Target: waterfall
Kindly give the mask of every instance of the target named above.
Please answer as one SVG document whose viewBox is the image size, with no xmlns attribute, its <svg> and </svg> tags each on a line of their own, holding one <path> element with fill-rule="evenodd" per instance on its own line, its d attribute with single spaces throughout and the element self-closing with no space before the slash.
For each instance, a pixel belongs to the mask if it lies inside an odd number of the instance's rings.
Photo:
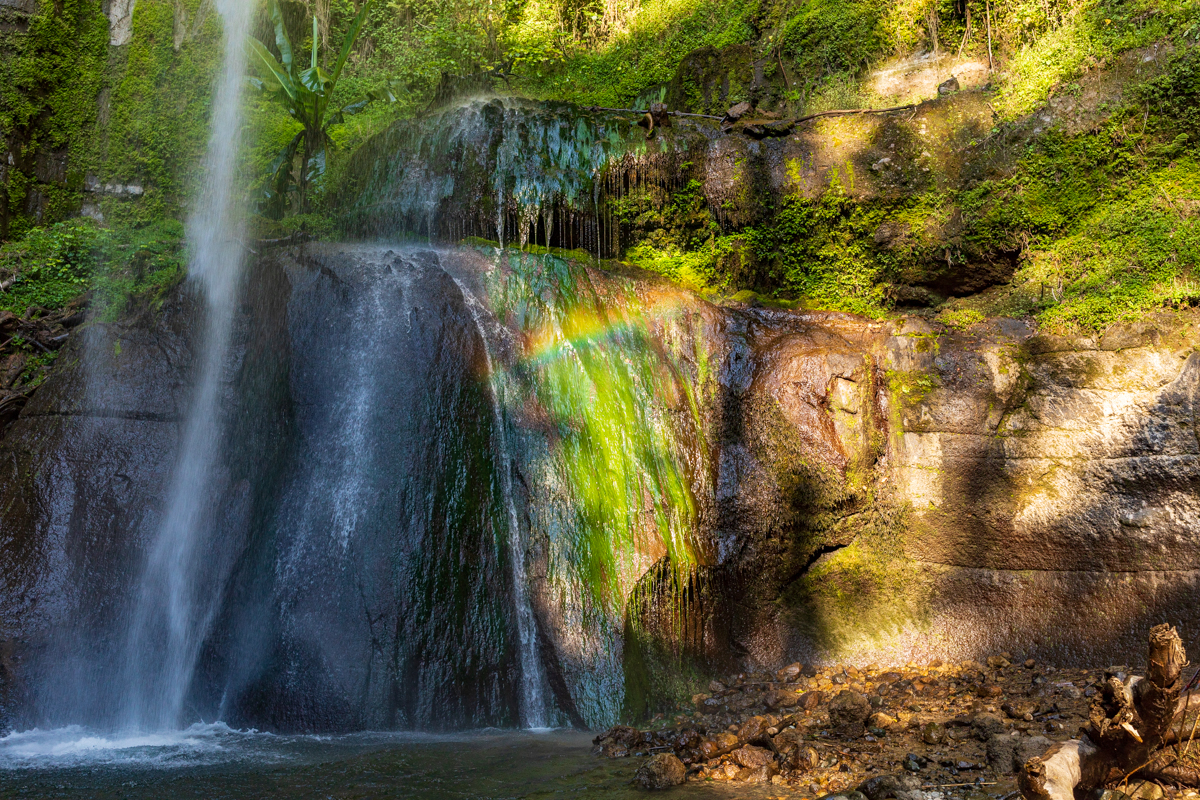
<svg viewBox="0 0 1200 800">
<path fill-rule="evenodd" d="M 513 468 L 502 404 L 502 381 L 495 371 L 489 338 L 483 322 L 483 314 L 487 313 L 480 302 L 462 281 L 451 276 L 460 289 L 483 342 L 491 393 L 495 428 L 498 441 L 499 468 L 509 524 L 508 539 L 512 569 L 513 595 L 516 610 L 522 679 L 521 685 L 522 721 L 526 728 L 544 728 L 550 725 L 543 690 L 546 680 L 538 652 L 536 622 L 529 594 L 525 562 L 526 550 L 512 486 L 512 474 Z"/>
<path fill-rule="evenodd" d="M 190 278 L 205 300 L 205 322 L 198 346 L 195 382 L 178 459 L 171 480 L 165 514 L 149 554 L 126 640 L 125 724 L 131 728 L 159 730 L 178 726 L 198 652 L 218 606 L 224 564 L 204 547 L 213 490 L 213 475 L 221 438 L 221 390 L 242 274 L 244 217 L 236 201 L 235 173 L 242 122 L 241 91 L 246 65 L 244 42 L 253 16 L 254 4 L 243 0 L 216 0 L 226 28 L 224 64 L 216 86 L 211 132 L 202 183 L 188 227 L 191 250 Z"/>
</svg>

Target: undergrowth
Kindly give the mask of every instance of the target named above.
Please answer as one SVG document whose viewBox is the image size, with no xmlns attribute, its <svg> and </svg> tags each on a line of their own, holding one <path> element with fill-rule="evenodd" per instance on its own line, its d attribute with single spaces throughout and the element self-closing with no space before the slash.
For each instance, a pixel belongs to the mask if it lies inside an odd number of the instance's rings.
<svg viewBox="0 0 1200 800">
<path fill-rule="evenodd" d="M 184 233 L 182 224 L 170 220 L 142 229 L 104 228 L 89 220 L 73 220 L 30 230 L 22 239 L 0 248 L 0 273 L 10 288 L 0 294 L 0 309 L 22 316 L 61 309 L 84 294 L 91 292 L 99 319 L 112 321 L 127 313 L 134 302 L 158 303 L 184 276 L 186 264 L 183 246 Z"/>
</svg>

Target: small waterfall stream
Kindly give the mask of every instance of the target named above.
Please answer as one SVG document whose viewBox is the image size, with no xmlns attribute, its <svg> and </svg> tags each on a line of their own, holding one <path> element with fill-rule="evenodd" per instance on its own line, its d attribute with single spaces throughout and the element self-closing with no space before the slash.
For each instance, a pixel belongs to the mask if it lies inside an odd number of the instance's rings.
<svg viewBox="0 0 1200 800">
<path fill-rule="evenodd" d="M 246 64 L 244 42 L 253 17 L 254 4 L 240 0 L 216 0 L 225 25 L 225 55 L 214 98 L 214 110 L 203 185 L 187 230 L 193 246 L 189 277 L 203 292 L 205 303 L 204 329 L 200 336 L 194 388 L 180 452 L 169 490 L 166 515 L 150 552 L 127 638 L 127 679 L 124 724 L 142 730 L 171 729 L 178 724 L 199 651 L 217 607 L 224 563 L 205 548 L 214 463 L 219 453 L 221 423 L 221 389 L 242 273 L 244 216 L 238 207 L 235 174 L 242 122 L 241 97 Z"/>
<path fill-rule="evenodd" d="M 513 590 L 520 651 L 523 725 L 528 728 L 546 728 L 550 723 L 544 695 L 545 675 L 538 651 L 536 621 L 529 593 L 526 565 L 526 546 L 514 496 L 512 473 L 514 467 L 508 441 L 507 423 L 504 417 L 503 378 L 496 373 L 489 334 L 484 323 L 488 311 L 462 280 L 452 277 L 461 291 L 484 345 L 500 461 L 499 466 L 509 526 L 508 539 L 512 566 Z"/>
</svg>

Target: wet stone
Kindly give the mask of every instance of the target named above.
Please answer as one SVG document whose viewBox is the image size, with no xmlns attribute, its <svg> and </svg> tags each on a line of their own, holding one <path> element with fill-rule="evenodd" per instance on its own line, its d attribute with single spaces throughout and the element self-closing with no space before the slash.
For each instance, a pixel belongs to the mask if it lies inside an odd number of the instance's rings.
<svg viewBox="0 0 1200 800">
<path fill-rule="evenodd" d="M 732 755 L 735 761 L 741 766 L 745 768 L 756 768 L 764 766 L 773 762 L 774 756 L 772 752 L 768 749 L 751 745 L 746 745 L 734 751 Z"/>
<path fill-rule="evenodd" d="M 863 735 L 865 731 L 865 723 L 871 712 L 870 702 L 862 694 L 848 690 L 842 690 L 829 704 L 829 711 L 831 724 L 840 735 L 850 738 Z"/>
<path fill-rule="evenodd" d="M 994 771 L 1000 774 L 1010 774 L 1015 771 L 1014 762 L 1017 749 L 1021 739 L 1015 736 L 1000 734 L 994 734 L 987 740 L 986 751 L 988 762 Z"/>
<path fill-rule="evenodd" d="M 911 792 L 920 791 L 922 785 L 920 779 L 910 775 L 902 774 L 898 775 L 883 775 L 872 778 L 864 782 L 858 787 L 858 791 L 871 800 L 885 800 L 889 798 L 898 797 L 900 792 Z"/>
<path fill-rule="evenodd" d="M 1015 771 L 1020 770 L 1029 759 L 1043 755 L 1053 743 L 1050 739 L 1042 736 L 1035 736 L 1026 739 L 1022 739 L 1015 750 L 1013 766 Z"/>
<path fill-rule="evenodd" d="M 667 753 L 660 753 L 651 757 L 639 767 L 635 775 L 635 780 L 637 784 L 646 789 L 654 790 L 669 788 L 683 783 L 686 776 L 686 769 L 683 763 L 675 755 Z"/>
<path fill-rule="evenodd" d="M 982 713 L 976 715 L 971 724 L 971 730 L 974 736 L 981 741 L 987 741 L 992 735 L 1004 732 L 1006 729 L 1006 725 L 998 716 L 987 713 Z"/>
</svg>

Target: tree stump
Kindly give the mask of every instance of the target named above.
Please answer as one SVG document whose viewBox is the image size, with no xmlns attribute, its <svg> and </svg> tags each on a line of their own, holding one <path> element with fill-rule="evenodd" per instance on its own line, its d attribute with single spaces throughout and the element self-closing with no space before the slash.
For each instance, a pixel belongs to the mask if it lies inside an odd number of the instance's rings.
<svg viewBox="0 0 1200 800">
<path fill-rule="evenodd" d="M 1174 751 L 1163 748 L 1195 736 L 1195 713 L 1200 710 L 1200 696 L 1192 704 L 1191 693 L 1181 699 L 1181 674 L 1187 659 L 1180 637 L 1174 628 L 1164 623 L 1150 630 L 1147 676 L 1133 676 L 1124 681 L 1110 675 L 1092 702 L 1089 718 L 1078 739 L 1056 744 L 1045 753 L 1026 762 L 1017 779 L 1025 800 L 1070 800 L 1098 788 L 1134 777 L 1195 786 L 1200 780 L 1196 770 L 1179 762 L 1178 747 Z"/>
</svg>

